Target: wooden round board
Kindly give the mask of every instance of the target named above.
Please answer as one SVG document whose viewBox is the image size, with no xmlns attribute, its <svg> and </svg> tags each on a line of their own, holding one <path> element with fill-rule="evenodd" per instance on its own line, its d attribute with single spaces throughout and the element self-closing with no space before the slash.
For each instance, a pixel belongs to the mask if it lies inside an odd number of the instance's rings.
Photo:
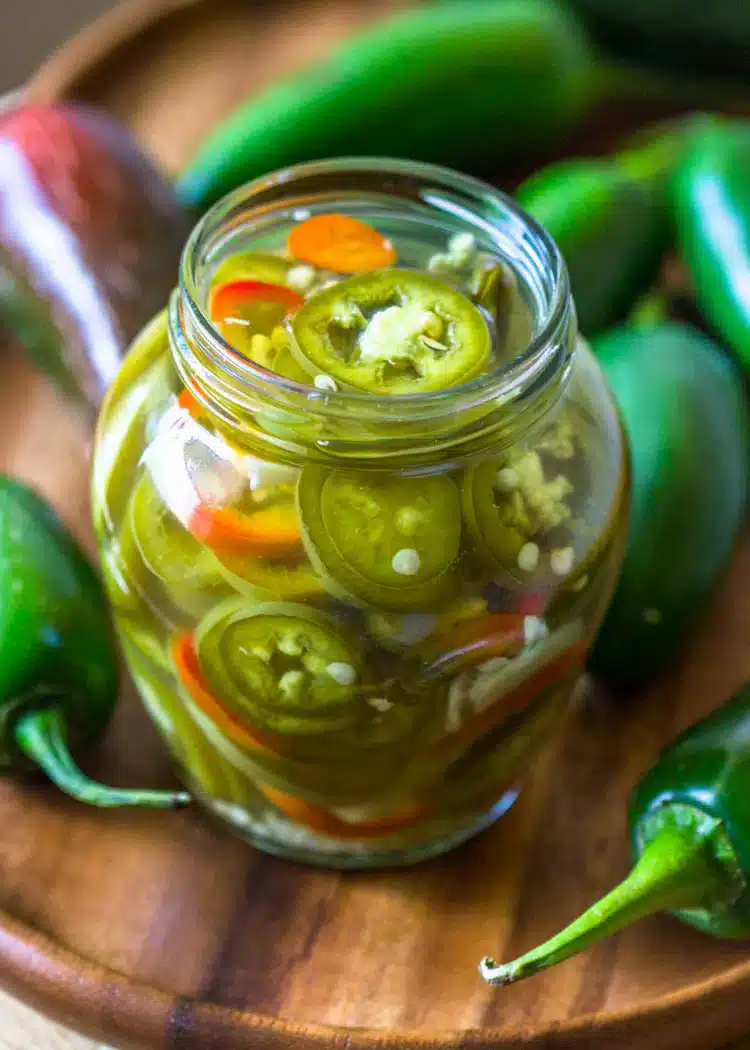
<svg viewBox="0 0 750 1050">
<path fill-rule="evenodd" d="M 567 732 L 540 760 L 518 804 L 499 824 L 446 858 L 398 873 L 340 874 L 310 870 L 261 855 L 195 811 L 175 815 L 95 812 L 69 802 L 43 783 L 0 783 L 0 980 L 9 990 L 56 1018 L 111 1044 L 143 1050 L 290 1050 L 337 1046 L 348 1050 L 459 1047 L 562 1050 L 708 1050 L 750 1031 L 750 962 L 747 946 L 710 940 L 666 917 L 649 920 L 551 973 L 507 990 L 491 990 L 478 979 L 477 962 L 485 952 L 508 958 L 548 935 L 625 873 L 628 864 L 624 820 L 627 792 L 667 740 L 750 678 L 750 545 L 744 543 L 681 665 L 642 696 L 619 704 L 589 687 Z M 47 63 L 29 89 L 36 99 L 73 98 L 103 105 L 126 121 L 168 169 L 177 170 L 213 122 L 260 84 L 323 51 L 353 27 L 399 4 L 360 0 L 309 0 L 296 4 L 217 0 L 140 1 L 104 19 Z M 52 500 L 91 548 L 87 502 L 86 433 L 46 383 L 22 359 L 7 352 L 0 395 L 0 467 L 30 479 Z M 126 687 L 116 720 L 88 768 L 116 783 L 169 784 L 170 764 L 131 690 Z M 599 123 L 612 135 L 612 119 Z"/>
</svg>

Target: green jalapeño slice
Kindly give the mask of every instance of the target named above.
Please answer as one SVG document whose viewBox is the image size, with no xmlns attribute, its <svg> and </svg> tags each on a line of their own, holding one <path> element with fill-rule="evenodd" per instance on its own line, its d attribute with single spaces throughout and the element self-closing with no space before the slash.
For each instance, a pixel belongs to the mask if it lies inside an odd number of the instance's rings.
<svg viewBox="0 0 750 1050">
<path fill-rule="evenodd" d="M 190 588 L 219 588 L 223 583 L 216 559 L 210 550 L 199 543 L 183 526 L 164 503 L 158 493 L 150 476 L 145 472 L 134 489 L 130 510 L 130 525 L 136 545 L 146 567 L 169 587 Z"/>
<path fill-rule="evenodd" d="M 304 542 L 310 558 L 331 590 L 366 605 L 395 610 L 426 607 L 452 589 L 459 550 L 461 526 L 459 493 L 452 478 L 441 475 L 425 477 L 389 477 L 310 465 L 304 467 L 298 483 L 298 505 Z"/>
<path fill-rule="evenodd" d="M 299 354 L 302 367 L 357 390 L 382 394 L 401 395 L 446 389 L 477 376 L 487 364 L 491 349 L 490 329 L 480 310 L 458 290 L 433 277 L 413 271 L 393 269 L 347 278 L 313 295 L 290 321 L 294 342 L 291 349 Z"/>
<path fill-rule="evenodd" d="M 281 285 L 285 284 L 290 270 L 294 264 L 289 260 L 269 253 L 246 251 L 240 251 L 232 254 L 219 265 L 213 275 L 212 284 L 215 287 L 221 284 L 242 280 L 254 280 Z"/>
<path fill-rule="evenodd" d="M 259 729 L 277 733 L 304 736 L 338 731 L 347 728 L 357 720 L 364 706 L 361 696 L 364 671 L 362 654 L 356 642 L 344 636 L 335 620 L 323 613 L 295 603 L 252 603 L 240 598 L 223 602 L 203 620 L 195 631 L 195 647 L 201 670 L 212 691 L 224 706 Z"/>
<path fill-rule="evenodd" d="M 134 581 L 135 587 L 158 602 L 159 584 L 173 605 L 181 612 L 190 615 L 199 615 L 214 603 L 231 592 L 230 585 L 222 575 L 218 561 L 212 552 L 198 542 L 182 525 L 162 500 L 149 474 L 145 472 L 135 486 L 120 537 L 119 550 L 122 563 L 118 570 L 123 579 Z M 160 581 L 155 591 L 153 585 L 155 580 Z"/>
<path fill-rule="evenodd" d="M 571 529 L 574 524 L 574 506 L 575 486 L 569 475 L 570 467 L 563 471 L 559 460 L 573 455 L 572 444 L 570 449 L 558 449 L 550 470 L 547 456 L 534 449 L 519 450 L 505 457 L 490 459 L 468 469 L 462 487 L 462 509 L 466 525 L 476 551 L 487 561 L 521 582 L 538 582 L 544 579 L 567 576 L 572 569 L 575 554 Z M 564 437 L 566 431 L 566 423 L 557 428 Z"/>
</svg>

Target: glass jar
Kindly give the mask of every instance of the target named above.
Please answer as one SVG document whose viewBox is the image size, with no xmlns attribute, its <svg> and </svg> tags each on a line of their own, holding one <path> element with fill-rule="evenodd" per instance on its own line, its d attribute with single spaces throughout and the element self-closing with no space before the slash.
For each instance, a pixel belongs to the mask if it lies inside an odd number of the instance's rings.
<svg viewBox="0 0 750 1050">
<path fill-rule="evenodd" d="M 217 204 L 196 227 L 184 251 L 179 286 L 168 307 L 137 338 L 105 403 L 98 426 L 93 475 L 94 516 L 106 580 L 129 668 L 150 713 L 198 799 L 262 850 L 336 868 L 407 864 L 446 851 L 486 826 L 510 805 L 542 744 L 560 723 L 616 579 L 622 555 L 627 503 L 627 454 L 615 407 L 595 360 L 578 336 L 564 263 L 547 234 L 505 195 L 477 181 L 430 165 L 358 159 L 304 165 L 255 181 Z M 374 224 L 399 247 L 399 265 L 454 278 L 461 267 L 459 246 L 490 254 L 512 278 L 518 306 L 500 321 L 518 343 L 510 359 L 451 389 L 393 397 L 282 377 L 237 353 L 207 316 L 212 277 L 240 252 L 277 251 L 292 225 L 311 215 L 341 212 Z M 252 546 L 242 531 L 251 518 Z"/>
</svg>

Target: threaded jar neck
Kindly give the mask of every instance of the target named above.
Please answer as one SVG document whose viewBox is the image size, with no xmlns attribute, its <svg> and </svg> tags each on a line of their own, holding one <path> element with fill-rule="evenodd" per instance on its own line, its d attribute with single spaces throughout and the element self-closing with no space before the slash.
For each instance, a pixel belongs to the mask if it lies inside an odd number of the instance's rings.
<svg viewBox="0 0 750 1050">
<path fill-rule="evenodd" d="M 515 442 L 545 417 L 563 393 L 571 367 L 577 331 L 566 268 L 557 247 L 544 230 L 506 195 L 479 181 L 436 166 L 386 159 L 357 158 L 319 162 L 286 169 L 245 185 L 216 204 L 195 227 L 183 253 L 179 285 L 169 306 L 170 345 L 179 372 L 198 389 L 207 409 L 221 417 L 224 427 L 260 428 L 256 440 L 275 446 L 287 459 L 338 456 L 392 469 L 398 461 L 422 467 L 474 455 L 477 448 L 499 448 Z M 531 315 L 533 333 L 527 346 L 512 360 L 467 383 L 441 391 L 400 396 L 387 396 L 345 391 L 321 391 L 271 373 L 236 351 L 211 322 L 207 307 L 211 279 L 218 266 L 247 242 L 271 233 L 275 225 L 300 216 L 333 210 L 354 214 L 395 214 L 416 228 L 440 226 L 454 232 L 471 232 L 481 248 L 501 258 L 513 270 Z"/>
</svg>

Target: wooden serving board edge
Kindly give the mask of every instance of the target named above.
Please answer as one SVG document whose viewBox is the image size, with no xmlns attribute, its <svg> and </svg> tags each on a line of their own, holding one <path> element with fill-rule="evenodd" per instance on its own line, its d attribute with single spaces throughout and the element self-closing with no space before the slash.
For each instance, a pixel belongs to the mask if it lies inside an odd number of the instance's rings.
<svg viewBox="0 0 750 1050">
<path fill-rule="evenodd" d="M 64 99 L 71 85 L 83 77 L 90 75 L 121 49 L 178 12 L 199 4 L 204 0 L 122 0 L 115 7 L 85 27 L 54 51 L 38 68 L 26 85 L 25 94 L 29 100 L 40 103 L 55 102 Z"/>
<path fill-rule="evenodd" d="M 187 997 L 180 997 L 132 979 L 83 958 L 6 913 L 0 911 L 0 980 L 7 991 L 37 1010 L 91 1038 L 102 1040 L 127 1050 L 257 1050 L 405 1050 L 495 1050 L 527 1050 L 532 1045 L 551 1050 L 629 1050 L 646 1039 L 652 1050 L 673 1050 L 676 1015 L 682 1032 L 691 1031 L 690 1048 L 741 1038 L 747 1032 L 748 1017 L 736 1008 L 738 993 L 750 1000 L 750 964 L 742 965 L 714 979 L 662 999 L 652 1009 L 615 1012 L 597 1019 L 587 1017 L 532 1033 L 493 1029 L 451 1031 L 429 1034 L 400 1029 L 350 1029 L 285 1022 L 267 1016 L 218 1007 Z"/>
</svg>

